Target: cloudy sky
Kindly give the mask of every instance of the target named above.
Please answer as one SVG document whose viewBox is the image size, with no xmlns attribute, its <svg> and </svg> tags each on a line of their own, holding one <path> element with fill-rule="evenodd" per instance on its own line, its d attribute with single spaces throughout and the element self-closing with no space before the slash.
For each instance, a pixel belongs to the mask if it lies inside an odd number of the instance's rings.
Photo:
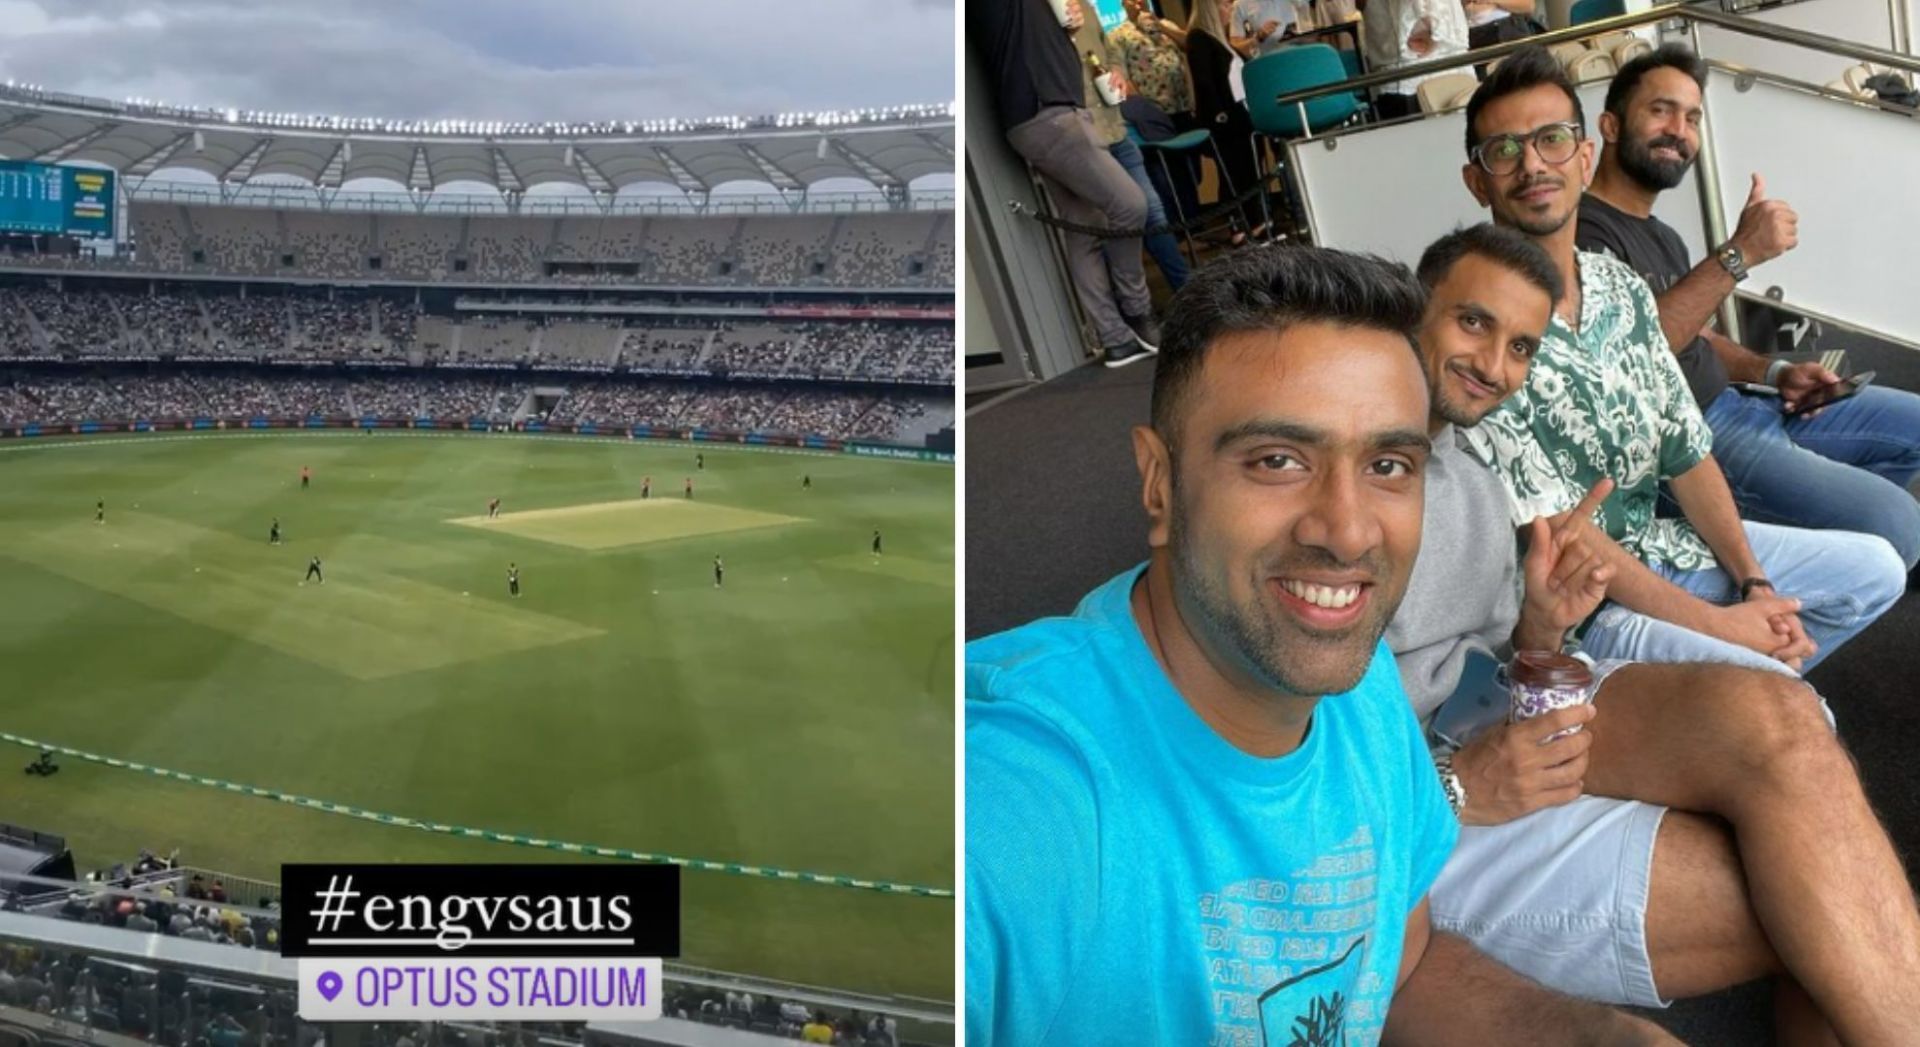
<svg viewBox="0 0 1920 1047">
<path fill-rule="evenodd" d="M 113 99 L 144 97 L 184 105 L 391 118 L 581 120 L 744 115 L 950 101 L 954 92 L 955 0 L 538 0 L 510 3 L 497 0 L 0 0 L 0 77 Z"/>
</svg>

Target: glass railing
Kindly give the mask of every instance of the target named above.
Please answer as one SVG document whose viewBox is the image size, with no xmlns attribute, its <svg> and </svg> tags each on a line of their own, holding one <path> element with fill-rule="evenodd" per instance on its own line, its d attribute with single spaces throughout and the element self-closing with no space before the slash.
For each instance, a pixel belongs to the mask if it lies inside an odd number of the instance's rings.
<svg viewBox="0 0 1920 1047">
<path fill-rule="evenodd" d="M 398 192 L 330 190 L 298 185 L 221 185 L 128 177 L 124 183 L 132 204 L 163 203 L 190 206 L 441 216 L 453 215 L 608 218 L 659 216 L 868 214 L 953 211 L 956 197 L 953 189 L 910 189 L 898 195 L 874 191 L 715 194 L 708 197 L 636 194 L 601 196 L 583 193 L 533 194 L 511 200 L 498 194 L 413 194 Z"/>
</svg>

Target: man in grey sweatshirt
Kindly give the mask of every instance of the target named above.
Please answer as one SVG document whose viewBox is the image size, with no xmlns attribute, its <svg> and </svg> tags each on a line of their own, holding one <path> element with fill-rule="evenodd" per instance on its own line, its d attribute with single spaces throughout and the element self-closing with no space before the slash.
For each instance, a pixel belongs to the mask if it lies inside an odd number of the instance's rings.
<svg viewBox="0 0 1920 1047">
<path fill-rule="evenodd" d="M 1595 663 L 1593 702 L 1510 725 L 1502 664 L 1515 648 L 1562 651 L 1566 633 L 1600 606 L 1612 574 L 1610 540 L 1587 516 L 1610 486 L 1603 480 L 1575 510 L 1532 522 L 1518 551 L 1501 482 L 1458 437 L 1521 385 L 1562 287 L 1558 270 L 1532 240 L 1483 224 L 1454 232 L 1428 248 L 1418 274 L 1430 293 L 1420 344 L 1432 394 L 1423 542 L 1404 600 L 1386 634 L 1407 692 L 1434 745 L 1436 767 L 1463 825 L 1460 842 L 1430 896 L 1434 922 L 1549 987 L 1598 1000 L 1651 1007 L 1776 973 L 1781 1042 L 1914 1042 L 1920 1024 L 1903 1000 L 1920 981 L 1920 920 L 1909 883 L 1814 692 L 1790 676 L 1721 664 Z"/>
</svg>

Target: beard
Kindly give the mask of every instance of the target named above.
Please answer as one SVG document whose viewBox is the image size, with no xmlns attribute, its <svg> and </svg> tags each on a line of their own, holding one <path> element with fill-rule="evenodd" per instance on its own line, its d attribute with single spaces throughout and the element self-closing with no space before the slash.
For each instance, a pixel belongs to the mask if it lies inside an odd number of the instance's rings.
<svg viewBox="0 0 1920 1047">
<path fill-rule="evenodd" d="M 1490 413 L 1493 408 L 1487 408 L 1485 412 L 1476 413 L 1475 409 L 1461 403 L 1457 403 L 1443 390 L 1436 388 L 1433 394 L 1433 411 L 1451 425 L 1463 429 L 1473 428 L 1481 421 L 1485 413 Z"/>
<path fill-rule="evenodd" d="M 1619 141 L 1619 163 L 1622 171 L 1643 187 L 1657 192 L 1675 188 L 1685 176 L 1694 157 L 1683 141 L 1672 136 L 1660 136 L 1644 141 L 1623 135 Z M 1653 150 L 1662 147 L 1673 148 L 1679 155 L 1679 159 L 1663 160 L 1653 156 Z"/>
<path fill-rule="evenodd" d="M 1351 691 L 1363 678 L 1399 599 L 1384 599 L 1385 581 L 1390 575 L 1375 557 L 1365 562 L 1376 582 L 1365 617 L 1338 633 L 1309 632 L 1278 607 L 1260 600 L 1258 588 L 1245 606 L 1237 606 L 1224 581 L 1210 573 L 1190 532 L 1189 520 L 1176 483 L 1169 529 L 1169 546 L 1175 568 L 1173 582 L 1179 611 L 1197 642 L 1215 658 L 1222 658 L 1268 687 L 1293 696 L 1318 697 Z M 1336 562 L 1322 551 L 1308 548 L 1289 558 L 1296 567 L 1321 568 L 1336 566 Z"/>
<path fill-rule="evenodd" d="M 1522 210 L 1513 200 L 1513 196 L 1550 179 L 1555 179 L 1564 189 L 1564 181 L 1548 174 L 1516 186 L 1501 198 L 1508 206 L 1502 215 L 1500 209 L 1496 209 L 1496 216 L 1504 218 L 1504 223 L 1531 237 L 1544 237 L 1557 233 L 1571 221 L 1577 212 L 1577 203 L 1568 207 L 1565 212 L 1558 215 L 1549 214 L 1541 215 Z"/>
<path fill-rule="evenodd" d="M 1502 389 L 1492 402 L 1480 407 L 1484 402 L 1455 397 L 1452 382 L 1461 378 L 1443 362 L 1438 367 L 1437 373 L 1430 373 L 1429 388 L 1433 412 L 1450 424 L 1462 429 L 1472 429 L 1488 414 L 1497 409 L 1511 391 Z M 1498 389 L 1496 383 L 1486 382 L 1475 372 L 1475 379 Z"/>
</svg>

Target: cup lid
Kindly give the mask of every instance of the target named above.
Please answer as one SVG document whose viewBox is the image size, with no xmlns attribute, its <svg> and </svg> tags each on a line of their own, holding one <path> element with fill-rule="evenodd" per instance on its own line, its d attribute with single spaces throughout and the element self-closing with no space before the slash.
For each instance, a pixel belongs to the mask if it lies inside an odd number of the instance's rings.
<svg viewBox="0 0 1920 1047">
<path fill-rule="evenodd" d="M 1520 651 L 1515 654 L 1507 669 L 1511 681 L 1536 686 L 1584 686 L 1592 682 L 1591 671 L 1585 662 L 1567 655 L 1546 651 Z"/>
</svg>

